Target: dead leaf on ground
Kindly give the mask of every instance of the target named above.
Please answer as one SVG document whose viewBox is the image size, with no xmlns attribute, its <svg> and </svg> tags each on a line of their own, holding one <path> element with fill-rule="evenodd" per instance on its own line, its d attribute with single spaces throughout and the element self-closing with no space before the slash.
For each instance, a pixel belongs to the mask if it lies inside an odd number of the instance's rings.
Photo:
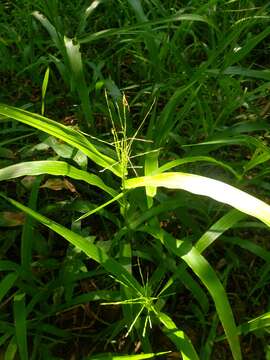
<svg viewBox="0 0 270 360">
<path fill-rule="evenodd" d="M 25 214 L 21 212 L 13 212 L 3 211 L 5 212 L 0 212 L 0 226 L 5 227 L 11 227 L 23 225 L 25 221 Z"/>
<path fill-rule="evenodd" d="M 42 188 L 47 188 L 55 191 L 59 191 L 64 189 L 68 190 L 72 192 L 76 192 L 76 189 L 74 185 L 66 179 L 56 178 L 50 178 L 52 179 L 48 179 L 41 187 Z"/>
</svg>

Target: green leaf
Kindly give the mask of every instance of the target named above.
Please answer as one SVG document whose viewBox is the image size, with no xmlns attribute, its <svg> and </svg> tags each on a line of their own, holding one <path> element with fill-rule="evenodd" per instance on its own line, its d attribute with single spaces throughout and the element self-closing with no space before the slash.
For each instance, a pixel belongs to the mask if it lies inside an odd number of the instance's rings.
<svg viewBox="0 0 270 360">
<path fill-rule="evenodd" d="M 195 246 L 197 250 L 201 253 L 207 248 L 221 235 L 227 230 L 228 230 L 232 227 L 238 222 L 245 218 L 247 216 L 246 215 L 236 210 L 231 210 L 211 226 L 207 232 L 202 235 L 198 241 L 197 241 Z"/>
<path fill-rule="evenodd" d="M 244 77 L 261 79 L 269 81 L 270 79 L 270 71 L 268 70 L 255 70 L 238 66 L 231 66 L 222 71 L 222 75 L 223 74 L 228 75 L 238 75 Z M 207 73 L 215 75 L 219 75 L 221 72 L 219 69 L 209 69 L 211 70 L 207 70 Z"/>
<path fill-rule="evenodd" d="M 15 327 L 16 339 L 20 355 L 20 359 L 23 360 L 28 360 L 27 338 L 26 312 L 25 309 L 25 294 L 23 293 L 15 295 L 14 300 L 13 308 L 14 314 Z"/>
<path fill-rule="evenodd" d="M 238 135 L 240 136 L 226 137 L 220 137 L 220 136 L 215 139 L 205 142 L 193 144 L 183 145 L 181 146 L 185 147 L 189 147 L 193 146 L 195 147 L 213 145 L 219 146 L 228 145 L 238 145 L 242 144 L 248 147 L 254 146 L 254 147 L 264 151 L 270 154 L 270 150 L 268 146 L 262 141 L 254 137 L 247 135 Z"/>
<path fill-rule="evenodd" d="M 235 51 L 231 57 L 226 61 L 226 65 L 225 66 L 226 68 L 236 63 L 241 61 L 245 56 L 251 52 L 251 50 L 265 38 L 270 34 L 270 26 L 267 26 L 263 31 L 259 33 L 259 34 L 247 39 L 246 44 L 237 51 Z"/>
<path fill-rule="evenodd" d="M 96 208 L 90 211 L 79 217 L 76 221 L 79 221 L 99 211 L 110 204 L 120 199 L 124 196 L 124 193 L 121 193 L 117 195 L 116 196 L 105 203 L 104 203 Z"/>
<path fill-rule="evenodd" d="M 27 215 L 23 226 L 23 228 L 21 238 L 21 262 L 22 266 L 26 268 L 30 268 L 31 263 L 32 259 L 32 247 L 34 236 L 34 219 L 28 216 Z M 42 177 L 37 177 L 34 181 L 31 190 L 29 202 L 29 207 L 33 209 L 36 209 L 37 204 L 38 194 Z M 1 175 L 0 178 L 1 180 Z"/>
<path fill-rule="evenodd" d="M 43 117 L 45 110 L 45 98 L 48 84 L 49 78 L 50 69 L 49 66 L 46 70 L 43 81 L 42 86 L 42 103 L 41 114 Z"/>
<path fill-rule="evenodd" d="M 159 152 L 151 152 L 147 154 L 146 155 L 144 168 L 144 172 L 145 176 L 147 176 L 155 174 L 158 169 L 158 162 Z M 152 198 L 156 195 L 156 191 L 157 191 L 156 187 L 151 186 L 147 186 L 145 190 L 146 190 L 147 199 L 148 207 L 151 208 L 153 204 L 153 200 Z"/>
<path fill-rule="evenodd" d="M 125 189 L 130 189 L 143 186 L 150 186 L 164 187 L 172 189 L 179 189 L 188 191 L 192 193 L 210 197 L 218 201 L 229 205 L 249 215 L 254 216 L 270 226 L 270 206 L 264 202 L 238 189 L 223 182 L 197 175 L 177 172 L 165 173 L 158 175 L 144 177 L 140 177 L 126 180 L 125 185 Z"/>
<path fill-rule="evenodd" d="M 244 335 L 251 332 L 255 331 L 259 329 L 263 329 L 268 328 L 270 327 L 270 312 L 268 312 L 264 314 L 245 323 L 238 326 L 238 333 Z"/>
<path fill-rule="evenodd" d="M 145 26 L 151 26 L 165 24 L 174 23 L 172 22 L 193 21 L 204 22 L 211 26 L 214 26 L 209 19 L 203 16 L 195 14 L 179 14 L 172 16 L 158 20 L 148 21 L 139 23 L 135 25 L 118 28 L 105 29 L 95 33 L 87 34 L 77 39 L 79 43 L 87 43 L 98 40 L 102 38 L 108 38 L 112 36 L 116 36 L 133 33 L 136 34 L 137 32 L 140 33 L 142 28 L 145 28 Z"/>
<path fill-rule="evenodd" d="M 65 162 L 61 161 L 45 161 L 36 161 L 24 162 L 17 164 L 13 165 L 0 169 L 0 181 L 13 179 L 19 177 L 28 175 L 35 176 L 43 174 L 48 174 L 58 176 L 67 176 L 74 179 L 83 181 L 89 184 L 97 187 L 103 190 L 109 194 L 114 197 L 118 194 L 116 191 L 105 184 L 97 175 L 91 174 L 83 170 L 78 169 L 71 165 Z"/>
<path fill-rule="evenodd" d="M 177 347 L 177 348 L 181 353 L 182 356 L 184 360 L 199 360 L 199 358 L 190 340 L 185 334 L 182 330 L 178 329 L 173 321 L 169 316 L 164 313 L 158 312 L 156 315 L 160 321 L 165 327 L 164 331 L 166 334 L 173 342 Z"/>
<path fill-rule="evenodd" d="M 199 278 L 206 287 L 214 300 L 215 306 L 220 320 L 222 324 L 231 349 L 234 359 L 238 360 L 242 359 L 240 345 L 232 310 L 229 303 L 227 296 L 222 284 L 213 269 L 207 261 L 190 242 L 176 239 L 162 229 L 155 229 L 151 227 L 145 229 L 154 237 L 160 240 L 162 244 L 176 255 L 182 258 L 186 263 Z"/>
<path fill-rule="evenodd" d="M 146 22 L 147 20 L 147 18 L 142 7 L 140 0 L 128 0 L 128 2 L 133 9 L 135 14 L 136 14 L 137 20 L 141 22 Z"/>
<path fill-rule="evenodd" d="M 6 294 L 12 287 L 16 280 L 17 280 L 18 276 L 16 273 L 10 273 L 3 278 L 0 283 L 0 303 Z"/>
<path fill-rule="evenodd" d="M 86 26 L 88 17 L 91 15 L 103 0 L 93 0 L 90 5 L 87 7 L 82 16 L 80 22 L 78 26 L 78 31 L 76 32 L 80 33 L 84 31 Z"/>
<path fill-rule="evenodd" d="M 144 12 L 143 7 L 140 0 L 128 0 L 128 2 L 132 8 L 139 23 L 145 23 L 145 26 L 143 34 L 143 39 L 147 48 L 149 56 L 149 62 L 152 66 L 153 72 L 155 76 L 155 81 L 158 81 L 160 78 L 161 69 L 160 68 L 160 54 L 156 41 L 154 34 L 155 34 L 151 27 L 152 26 L 149 26 L 147 17 Z"/>
<path fill-rule="evenodd" d="M 223 168 L 227 170 L 231 173 L 238 179 L 242 178 L 241 177 L 232 167 L 226 164 L 211 157 L 205 156 L 194 156 L 190 157 L 186 157 L 181 159 L 177 159 L 172 161 L 170 161 L 163 165 L 159 167 L 155 173 L 155 174 L 159 174 L 178 166 L 190 163 L 197 162 L 209 162 L 222 167 Z"/>
<path fill-rule="evenodd" d="M 137 360 L 150 359 L 156 357 L 154 356 L 159 356 L 166 355 L 170 353 L 170 351 L 165 351 L 167 352 L 151 353 L 147 354 L 129 355 L 118 355 L 110 353 L 105 354 L 93 355 L 89 357 L 85 358 L 85 360 L 129 360 Z"/>
<path fill-rule="evenodd" d="M 248 321 L 248 322 L 242 324 L 238 326 L 237 330 L 239 335 L 245 335 L 251 332 L 253 332 L 260 329 L 269 329 L 270 327 L 270 312 L 268 312 L 266 313 Z M 216 339 L 217 342 L 220 341 L 224 340 L 225 336 L 223 335 Z"/>
<path fill-rule="evenodd" d="M 60 51 L 62 50 L 63 52 L 63 37 L 50 22 L 44 15 L 37 11 L 34 11 L 32 14 L 44 27 L 47 30 L 56 46 Z"/>
<path fill-rule="evenodd" d="M 69 63 L 73 82 L 72 84 L 72 88 L 76 89 L 79 95 L 81 101 L 82 109 L 87 120 L 92 128 L 93 126 L 93 116 L 90 104 L 89 92 L 87 87 L 85 78 L 84 74 L 83 65 L 80 49 L 80 44 L 75 44 L 73 39 L 70 39 L 64 36 L 64 42 Z"/>
<path fill-rule="evenodd" d="M 121 265 L 117 261 L 110 257 L 108 255 L 102 248 L 97 246 L 78 234 L 70 230 L 50 219 L 44 216 L 12 199 L 7 197 L 3 194 L 0 193 L 0 197 L 1 196 L 14 206 L 28 214 L 41 223 L 61 236 L 85 253 L 88 256 L 94 260 L 99 263 L 120 282 L 134 291 L 137 295 L 143 293 L 143 290 L 140 285 L 134 277 Z"/>
<path fill-rule="evenodd" d="M 4 360 L 12 360 L 14 359 L 17 352 L 17 347 L 16 338 L 14 335 L 10 340 L 10 341 L 5 352 L 5 355 Z"/>
<path fill-rule="evenodd" d="M 237 245 L 246 250 L 247 250 L 252 253 L 261 258 L 265 261 L 270 264 L 270 252 L 263 248 L 252 241 L 236 237 L 223 237 L 223 239 L 222 239 L 225 243 Z"/>
<path fill-rule="evenodd" d="M 0 104 L 0 114 L 10 118 L 14 119 L 43 131 L 60 139 L 80 150 L 86 155 L 93 161 L 104 168 L 111 170 L 115 174 L 121 178 L 122 175 L 119 164 L 113 159 L 112 159 L 98 151 L 94 145 L 81 133 L 71 128 L 52 120 L 37 114 L 29 112 L 25 110 L 13 107 L 6 105 Z"/>
</svg>

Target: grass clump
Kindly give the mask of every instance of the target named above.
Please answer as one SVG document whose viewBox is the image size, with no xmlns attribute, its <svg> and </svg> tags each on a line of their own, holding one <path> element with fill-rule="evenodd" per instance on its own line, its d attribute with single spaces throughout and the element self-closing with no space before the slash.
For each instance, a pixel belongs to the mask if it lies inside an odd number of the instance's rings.
<svg viewBox="0 0 270 360">
<path fill-rule="evenodd" d="M 0 107 L 0 179 L 1 183 L 0 204 L 0 293 L 1 305 L 0 332 L 1 356 L 5 359 L 145 359 L 149 358 L 218 359 L 269 359 L 269 226 L 270 222 L 269 177 L 269 75 L 267 60 L 269 34 L 269 5 L 251 2 L 224 1 L 190 2 L 147 0 L 72 2 L 36 2 L 4 1 L 0 8 L 2 34 L 0 40 L 2 95 Z"/>
</svg>

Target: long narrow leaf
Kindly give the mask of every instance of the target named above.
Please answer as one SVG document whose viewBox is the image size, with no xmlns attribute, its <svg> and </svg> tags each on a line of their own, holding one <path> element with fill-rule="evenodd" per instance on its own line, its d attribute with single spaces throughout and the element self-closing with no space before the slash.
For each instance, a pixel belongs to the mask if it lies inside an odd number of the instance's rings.
<svg viewBox="0 0 270 360">
<path fill-rule="evenodd" d="M 64 46 L 63 45 L 63 37 L 56 29 L 51 23 L 44 15 L 37 11 L 34 11 L 32 14 L 36 19 L 40 21 L 40 22 L 48 32 L 50 34 L 51 38 L 55 44 L 58 49 L 63 51 Z"/>
<path fill-rule="evenodd" d="M 79 132 L 71 128 L 52 120 L 37 114 L 29 112 L 25 110 L 13 107 L 6 105 L 0 104 L 0 115 L 3 115 L 19 121 L 26 124 L 45 132 L 58 138 L 80 150 L 85 154 L 93 161 L 104 168 L 109 169 L 117 175 L 121 177 L 120 167 L 113 158 L 112 159 L 98 151 L 94 145 L 84 136 Z"/>
<path fill-rule="evenodd" d="M 238 330 L 239 334 L 243 334 L 244 335 L 250 332 L 257 331 L 255 330 L 261 329 L 270 328 L 270 312 L 268 312 L 264 314 L 243 324 L 241 324 L 238 328 Z"/>
<path fill-rule="evenodd" d="M 246 217 L 246 215 L 238 211 L 233 209 L 226 214 L 211 226 L 209 230 L 203 234 L 197 242 L 195 246 L 197 250 L 201 253 L 207 248 L 221 235 L 227 230 L 228 230 L 234 225 L 238 222 Z"/>
<path fill-rule="evenodd" d="M 99 263 L 120 282 L 133 289 L 137 293 L 144 293 L 141 287 L 135 278 L 121 265 L 114 259 L 109 257 L 107 253 L 101 248 L 90 242 L 78 234 L 70 230 L 50 219 L 25 206 L 21 204 L 15 200 L 11 199 L 0 193 L 1 198 L 2 197 L 14 206 L 23 211 L 27 214 L 31 216 L 38 221 L 64 238 L 72 244 L 77 247 L 82 251 L 88 256 L 94 260 Z"/>
<path fill-rule="evenodd" d="M 79 34 L 83 32 L 87 23 L 87 20 L 88 18 L 102 2 L 104 0 L 94 0 L 86 9 L 83 14 L 80 20 L 80 24 L 79 22 L 77 33 Z"/>
<path fill-rule="evenodd" d="M 127 34 L 139 32 L 141 33 L 141 29 L 146 26 L 151 26 L 171 23 L 175 22 L 188 21 L 196 21 L 206 23 L 211 26 L 214 26 L 209 19 L 200 15 L 194 14 L 178 14 L 171 17 L 163 18 L 164 19 L 150 21 L 139 23 L 135 25 L 118 28 L 113 28 L 102 30 L 98 32 L 90 34 L 87 34 L 79 38 L 78 39 L 79 43 L 87 43 L 98 40 L 105 37 L 106 38 L 113 36 L 118 36 L 122 34 Z"/>
<path fill-rule="evenodd" d="M 105 184 L 98 176 L 76 168 L 68 163 L 61 161 L 45 161 L 36 161 L 24 162 L 17 164 L 9 166 L 5 168 L 0 169 L 0 181 L 13 179 L 19 177 L 29 175 L 34 176 L 44 174 L 48 174 L 58 176 L 68 176 L 74 179 L 84 181 L 91 185 L 95 186 L 103 190 L 109 194 L 114 197 L 118 194 L 116 191 Z"/>
<path fill-rule="evenodd" d="M 270 312 L 268 312 L 264 314 L 259 316 L 259 317 L 249 320 L 249 321 L 238 326 L 237 330 L 239 335 L 245 335 L 251 332 L 261 329 L 269 329 L 270 327 Z M 225 336 L 223 335 L 216 339 L 217 342 L 220 341 L 224 340 Z"/>
<path fill-rule="evenodd" d="M 169 354 L 171 352 L 160 352 L 158 353 L 141 354 L 133 355 L 116 355 L 111 353 L 96 355 L 97 356 L 93 355 L 90 357 L 88 357 L 84 360 L 138 360 L 151 359 L 155 357 L 156 356 L 160 356 Z"/>
<path fill-rule="evenodd" d="M 211 157 L 207 156 L 194 156 L 190 157 L 186 157 L 181 159 L 177 159 L 172 161 L 170 161 L 163 165 L 159 167 L 157 171 L 156 170 L 156 174 L 162 173 L 175 167 L 178 166 L 190 163 L 197 162 L 209 162 L 222 167 L 227 170 L 231 173 L 238 179 L 240 178 L 240 175 L 230 166 L 221 161 L 219 161 Z"/>
<path fill-rule="evenodd" d="M 246 43 L 240 50 L 233 53 L 233 56 L 229 56 L 231 57 L 226 62 L 226 67 L 227 67 L 239 62 L 242 59 L 248 54 L 251 52 L 254 47 L 270 34 L 270 28 L 268 25 L 264 30 L 257 35 L 252 37 L 253 38 L 248 38 L 248 39 Z"/>
<path fill-rule="evenodd" d="M 105 203 L 90 211 L 84 214 L 77 219 L 75 220 L 78 221 L 79 221 L 99 211 L 113 202 L 118 200 L 124 196 L 124 193 L 119 193 L 121 194 L 117 194 L 116 196 Z"/>
<path fill-rule="evenodd" d="M 26 316 L 25 305 L 25 294 L 17 294 L 14 298 L 14 307 L 13 305 L 14 312 L 15 328 L 16 338 L 20 355 L 20 359 L 23 360 L 28 360 L 27 336 Z"/>
<path fill-rule="evenodd" d="M 247 250 L 252 253 L 266 261 L 266 263 L 269 263 L 270 265 L 270 252 L 258 245 L 252 241 L 236 237 L 223 237 L 222 241 L 223 240 L 226 243 L 237 245 L 246 250 Z"/>
<path fill-rule="evenodd" d="M 223 182 L 202 176 L 184 173 L 179 173 L 175 172 L 173 173 L 165 173 L 158 175 L 135 178 L 126 180 L 125 184 L 125 188 L 128 189 L 144 186 L 149 186 L 149 185 L 174 189 L 180 189 L 188 191 L 195 194 L 207 196 L 212 198 L 218 201 L 229 205 L 249 215 L 254 216 L 270 226 L 270 206 L 264 202 L 238 189 Z"/>
<path fill-rule="evenodd" d="M 45 111 L 45 100 L 47 88 L 49 79 L 50 70 L 49 66 L 46 70 L 43 81 L 42 86 L 42 101 L 41 114 L 44 115 Z"/>
<path fill-rule="evenodd" d="M 148 232 L 161 241 L 164 245 L 167 248 L 176 255 L 182 258 L 198 277 L 206 287 L 211 295 L 214 301 L 219 318 L 222 324 L 231 349 L 233 357 L 236 360 L 242 359 L 240 345 L 232 310 L 229 303 L 226 293 L 221 283 L 214 270 L 203 256 L 193 247 L 191 243 L 175 239 L 175 238 L 163 230 L 161 229 L 155 229 L 151 227 Z"/>
<path fill-rule="evenodd" d="M 21 239 L 21 262 L 22 266 L 26 268 L 30 268 L 31 263 L 32 259 L 32 248 L 34 236 L 34 225 L 35 221 L 32 217 L 28 216 L 26 216 L 25 221 L 23 227 Z M 38 194 L 42 177 L 38 176 L 40 177 L 35 178 L 31 191 L 29 202 L 28 206 L 33 209 L 35 210 L 37 205 Z"/>
<path fill-rule="evenodd" d="M 17 279 L 18 277 L 18 275 L 14 272 L 7 275 L 1 280 L 0 285 L 0 302 L 1 302 L 3 298 L 6 294 L 11 288 Z"/>
<path fill-rule="evenodd" d="M 177 347 L 177 348 L 181 353 L 183 360 L 199 360 L 199 358 L 190 340 L 182 330 L 178 329 L 174 322 L 173 321 L 169 316 L 163 313 L 159 312 L 157 316 L 160 321 L 164 326 L 164 331 L 166 334 L 173 342 Z"/>
<path fill-rule="evenodd" d="M 4 360 L 12 360 L 14 359 L 17 352 L 17 347 L 16 338 L 14 335 L 10 340 L 8 345 L 5 351 L 5 355 Z"/>
<path fill-rule="evenodd" d="M 89 92 L 87 87 L 85 78 L 84 74 L 83 65 L 80 49 L 80 44 L 74 44 L 73 40 L 65 37 L 64 42 L 66 47 L 66 51 L 71 71 L 71 75 L 74 83 L 72 85 L 78 92 L 84 114 L 91 127 L 93 127 L 93 117 L 91 108 L 90 103 Z"/>
</svg>

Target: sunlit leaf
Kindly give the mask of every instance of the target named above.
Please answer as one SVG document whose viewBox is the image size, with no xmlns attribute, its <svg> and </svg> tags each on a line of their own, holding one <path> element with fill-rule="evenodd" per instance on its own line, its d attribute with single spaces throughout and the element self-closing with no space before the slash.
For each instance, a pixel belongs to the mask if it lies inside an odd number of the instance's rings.
<svg viewBox="0 0 270 360">
<path fill-rule="evenodd" d="M 170 172 L 157 175 L 144 177 L 140 177 L 126 180 L 125 187 L 128 189 L 144 186 L 149 186 L 164 187 L 172 189 L 179 189 L 188 191 L 196 194 L 210 197 L 220 202 L 230 205 L 239 210 L 249 215 L 256 217 L 265 223 L 270 227 L 270 206 L 264 202 L 249 194 L 223 182 L 197 175 L 177 172 L 171 173 Z"/>
</svg>

